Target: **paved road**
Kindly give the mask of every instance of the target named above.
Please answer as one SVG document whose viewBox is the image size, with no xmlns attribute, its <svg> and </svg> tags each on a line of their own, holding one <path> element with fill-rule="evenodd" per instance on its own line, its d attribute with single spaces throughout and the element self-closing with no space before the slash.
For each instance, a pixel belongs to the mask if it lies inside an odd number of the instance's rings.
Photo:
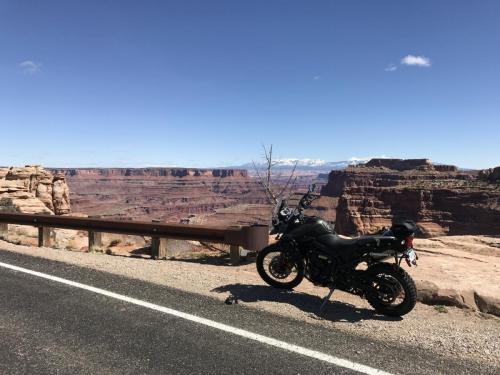
<svg viewBox="0 0 500 375">
<path fill-rule="evenodd" d="M 230 333 L 205 325 L 65 284 L 16 271 L 0 266 L 0 374 L 352 374 L 356 371 Z M 52 261 L 20 255 L 0 250 L 0 262 L 71 280 L 201 317 L 289 343 L 395 374 L 478 373 L 498 373 L 498 368 L 482 368 L 458 359 L 445 359 L 423 350 L 398 347 L 335 331 L 235 305 L 225 305 L 219 301 L 140 281 Z"/>
</svg>

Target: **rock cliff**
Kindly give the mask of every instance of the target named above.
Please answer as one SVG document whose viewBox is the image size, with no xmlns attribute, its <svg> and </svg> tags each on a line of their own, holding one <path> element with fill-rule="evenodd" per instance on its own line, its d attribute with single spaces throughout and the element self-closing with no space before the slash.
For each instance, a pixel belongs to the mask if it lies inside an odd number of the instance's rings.
<svg viewBox="0 0 500 375">
<path fill-rule="evenodd" d="M 19 168 L 12 167 L 8 168 L 0 168 L 0 210 L 27 213 L 40 213 L 61 215 L 70 213 L 70 208 L 69 189 L 66 183 L 63 175 L 54 175 L 48 171 L 39 166 L 27 166 Z"/>
<path fill-rule="evenodd" d="M 366 164 L 330 173 L 328 183 L 322 188 L 322 195 L 339 198 L 336 210 L 336 230 L 343 234 L 364 234 L 380 227 L 390 225 L 392 221 L 404 218 L 415 220 L 425 236 L 452 234 L 500 234 L 500 184 L 492 179 L 482 180 L 474 172 L 460 172 L 455 166 L 433 165 L 428 159 L 373 159 Z"/>
<path fill-rule="evenodd" d="M 161 168 L 85 168 L 83 169 L 51 169 L 52 173 L 64 175 L 70 188 L 73 211 L 91 215 L 123 219 L 146 220 L 158 219 L 175 223 L 189 215 L 203 215 L 211 218 L 217 210 L 240 205 L 253 207 L 265 203 L 265 198 L 257 181 L 249 177 L 246 170 L 238 169 Z M 236 216 L 241 216 L 238 210 L 233 213 L 225 213 L 221 220 L 228 224 L 238 221 Z"/>
</svg>

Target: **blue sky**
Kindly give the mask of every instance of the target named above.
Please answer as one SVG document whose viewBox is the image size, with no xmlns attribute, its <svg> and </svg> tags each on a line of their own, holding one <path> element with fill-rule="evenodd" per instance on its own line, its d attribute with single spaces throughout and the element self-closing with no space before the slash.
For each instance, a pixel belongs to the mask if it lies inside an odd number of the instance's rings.
<svg viewBox="0 0 500 375">
<path fill-rule="evenodd" d="M 48 166 L 143 166 L 150 165 L 219 166 L 241 164 L 260 157 L 262 144 L 273 144 L 277 155 L 284 158 L 311 158 L 332 161 L 376 155 L 407 158 L 428 157 L 436 161 L 479 169 L 500 164 L 500 1 L 279 1 L 275 0 L 181 1 L 49 1 L 0 0 L 0 165 L 42 164 Z"/>
</svg>

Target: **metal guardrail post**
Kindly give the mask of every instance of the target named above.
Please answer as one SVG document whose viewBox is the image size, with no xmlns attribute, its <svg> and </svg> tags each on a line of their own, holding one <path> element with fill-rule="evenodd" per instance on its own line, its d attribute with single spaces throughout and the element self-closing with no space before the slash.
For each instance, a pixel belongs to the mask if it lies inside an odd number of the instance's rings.
<svg viewBox="0 0 500 375">
<path fill-rule="evenodd" d="M 38 247 L 50 247 L 51 245 L 51 228 L 47 227 L 38 227 Z"/>
<path fill-rule="evenodd" d="M 0 223 L 0 239 L 7 239 L 8 233 L 8 224 L 6 223 Z"/>
</svg>

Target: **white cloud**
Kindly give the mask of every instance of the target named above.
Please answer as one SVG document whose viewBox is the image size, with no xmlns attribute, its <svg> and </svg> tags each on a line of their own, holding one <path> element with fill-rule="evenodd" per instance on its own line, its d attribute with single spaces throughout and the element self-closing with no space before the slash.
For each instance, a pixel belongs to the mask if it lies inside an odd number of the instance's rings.
<svg viewBox="0 0 500 375">
<path fill-rule="evenodd" d="M 397 66 L 391 63 L 391 64 L 388 65 L 384 70 L 387 72 L 392 72 L 397 70 Z"/>
<path fill-rule="evenodd" d="M 401 64 L 410 66 L 429 67 L 431 66 L 431 62 L 430 59 L 424 56 L 420 56 L 408 55 L 401 59 Z"/>
<path fill-rule="evenodd" d="M 24 73 L 31 74 L 35 74 L 40 72 L 41 65 L 40 63 L 36 63 L 30 60 L 25 60 L 27 61 L 24 61 L 19 64 L 19 68 L 21 68 Z"/>
<path fill-rule="evenodd" d="M 313 80 L 319 80 L 320 78 L 320 76 L 315 76 L 314 75 Z"/>
</svg>

